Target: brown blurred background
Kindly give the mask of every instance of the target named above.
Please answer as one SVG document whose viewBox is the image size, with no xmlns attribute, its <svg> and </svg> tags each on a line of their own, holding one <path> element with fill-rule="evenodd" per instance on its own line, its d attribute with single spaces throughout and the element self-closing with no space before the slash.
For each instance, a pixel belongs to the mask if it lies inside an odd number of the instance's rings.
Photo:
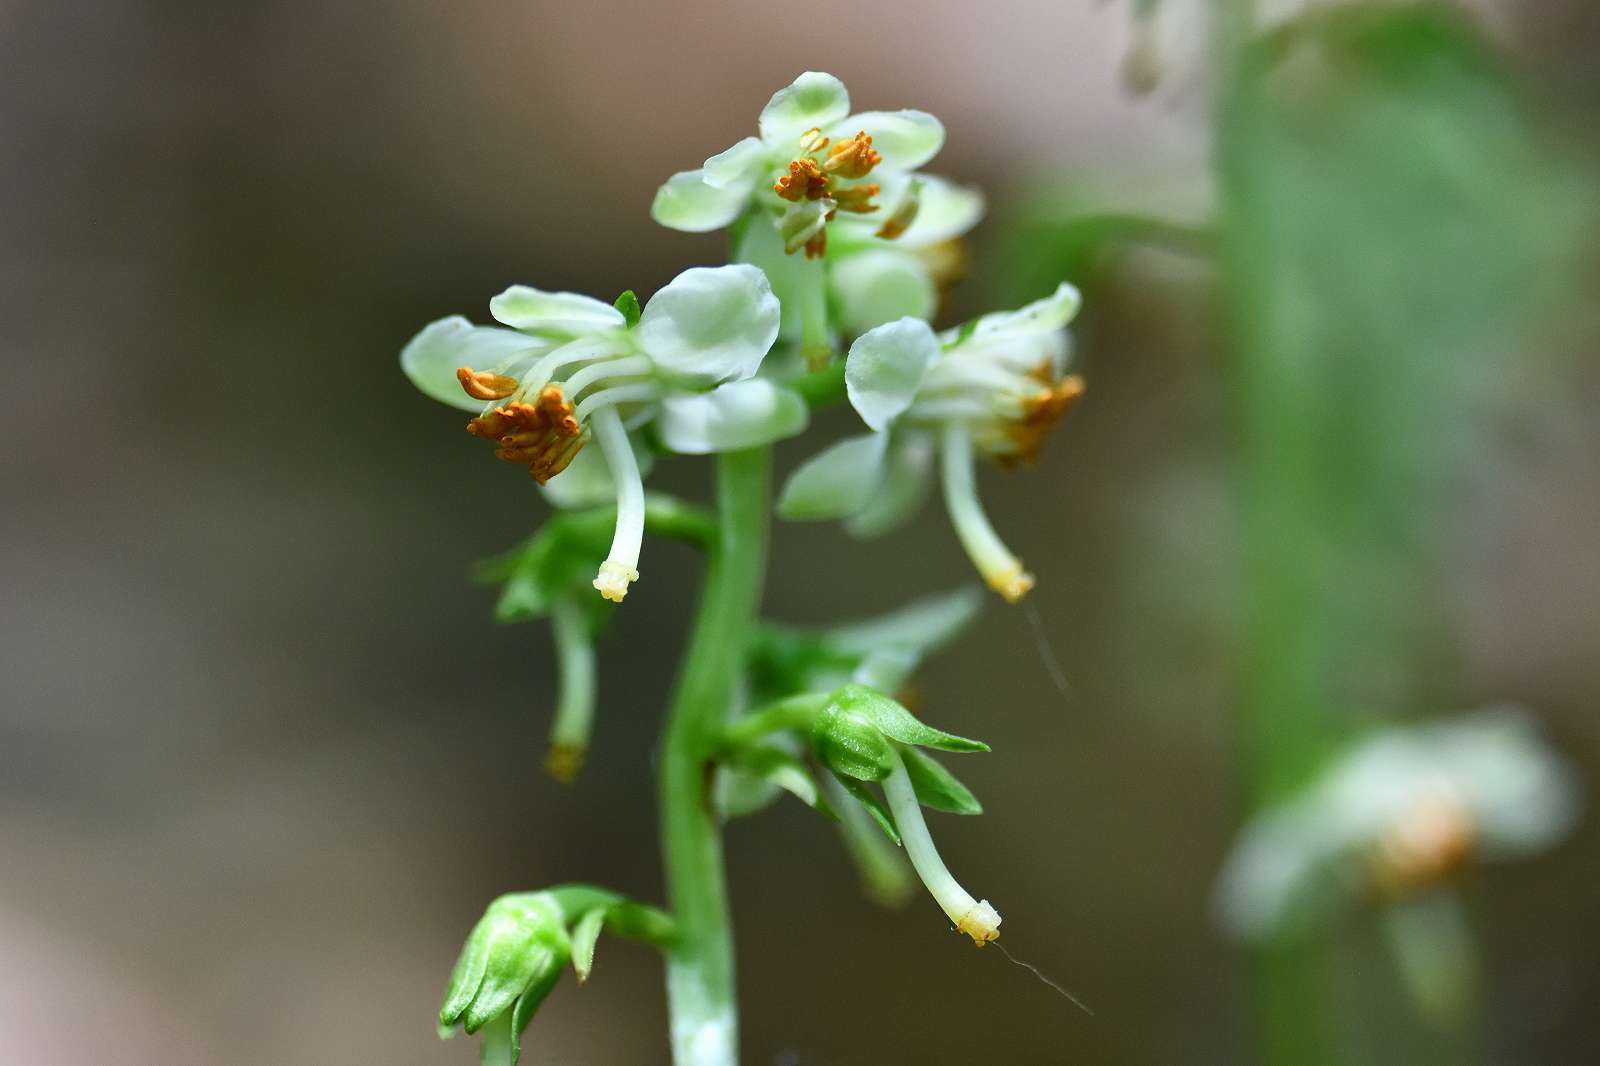
<svg viewBox="0 0 1600 1066">
<path fill-rule="evenodd" d="M 493 461 L 398 373 L 395 354 L 420 324 L 454 311 L 485 319 L 487 298 L 512 281 L 600 294 L 653 290 L 684 266 L 719 261 L 721 240 L 662 231 L 646 213 L 655 185 L 750 131 L 764 98 L 805 68 L 837 72 L 861 107 L 926 107 L 950 130 L 937 171 L 984 186 L 993 200 L 962 307 L 992 294 L 984 259 L 1015 195 L 1056 173 L 1157 175 L 1203 204 L 1205 132 L 1197 83 L 1133 102 L 1119 88 L 1126 10 L 1084 2 L 1015 4 L 120 3 L 0 5 L 0 236 L 4 516 L 0 534 L 0 1061 L 21 1066 L 472 1062 L 469 1042 L 437 1043 L 430 1018 L 461 938 L 492 895 L 580 877 L 659 899 L 651 747 L 697 575 L 689 552 L 649 542 L 643 580 L 603 646 L 600 721 L 590 769 L 569 789 L 540 772 L 552 659 L 540 626 L 495 627 L 468 564 L 525 536 L 544 510 L 524 476 Z M 1230 535 L 1215 486 L 1186 465 L 1227 452 L 1203 274 L 1181 258 L 1123 258 L 1091 279 L 1079 340 L 1093 389 L 1034 472 L 983 481 L 997 524 L 1041 577 L 1036 607 L 1070 685 L 1056 690 L 1024 613 L 992 605 L 968 641 L 925 671 L 930 717 L 996 749 L 959 767 L 988 813 L 934 826 L 954 871 L 1006 913 L 1007 944 L 1097 1008 L 1089 1018 L 997 954 L 966 949 L 928 900 L 889 914 L 866 903 L 829 827 L 791 802 L 729 828 L 747 1059 L 751 1063 L 1223 1063 L 1241 1058 L 1232 953 L 1207 920 L 1208 887 L 1235 822 L 1228 654 L 1212 630 L 1184 623 L 1183 562 Z M 1591 780 L 1600 762 L 1596 411 L 1593 393 L 1547 423 L 1475 514 L 1458 618 L 1473 692 L 1532 705 Z M 1489 961 L 1492 1059 L 1504 1063 L 1593 1062 L 1600 991 L 1600 819 L 1539 862 L 1489 871 L 1468 888 Z M 969 580 L 966 561 L 933 510 L 910 534 L 860 547 L 829 527 L 779 527 L 767 604 L 773 617 L 808 622 L 864 613 Z M 642 948 L 606 941 L 589 986 L 562 985 L 530 1031 L 531 1062 L 654 1063 L 666 1060 L 660 964 Z M 1593 104 L 1600 18 L 1578 1 L 1514 5 L 1494 25 L 1545 92 Z M 661 465 L 660 485 L 702 496 L 704 469 L 681 460 Z"/>
</svg>

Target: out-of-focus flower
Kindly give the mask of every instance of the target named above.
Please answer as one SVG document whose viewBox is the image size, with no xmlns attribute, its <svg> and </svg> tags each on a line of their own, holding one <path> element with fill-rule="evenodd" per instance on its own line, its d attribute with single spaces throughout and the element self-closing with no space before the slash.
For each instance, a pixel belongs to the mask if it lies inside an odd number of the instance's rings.
<svg viewBox="0 0 1600 1066">
<path fill-rule="evenodd" d="M 1067 325 L 1081 304 L 1077 290 L 1063 282 L 1054 294 L 1015 311 L 988 314 L 962 327 L 937 334 L 924 322 L 907 317 L 869 331 L 852 344 L 845 367 L 849 400 L 873 432 L 838 442 L 800 467 L 787 483 L 779 504 L 780 515 L 794 520 L 846 519 L 846 528 L 860 536 L 874 536 L 902 524 L 920 506 L 930 482 L 935 446 L 940 453 L 945 501 L 959 540 L 989 585 L 1012 603 L 1033 586 L 1033 578 L 993 531 L 975 491 L 974 456 L 977 450 L 1006 464 L 1033 460 L 1056 421 L 1084 390 L 1082 377 L 1065 374 L 1068 351 Z"/>
<path fill-rule="evenodd" d="M 498 458 L 525 466 L 540 484 L 577 473 L 569 470 L 591 437 L 598 438 L 618 508 L 613 546 L 593 583 L 605 598 L 621 603 L 636 572 L 644 521 L 642 475 L 627 430 L 653 420 L 659 440 L 672 451 L 697 454 L 755 446 L 801 432 L 809 419 L 801 397 L 755 375 L 777 336 L 781 308 L 760 270 L 743 264 L 685 270 L 641 309 L 629 292 L 614 306 L 585 296 L 513 286 L 490 301 L 491 315 L 511 329 L 474 326 L 458 315 L 431 323 L 401 353 L 402 367 L 421 392 L 474 413 L 467 431 L 496 443 Z M 600 467 L 592 463 L 579 482 L 597 481 Z M 589 492 L 556 494 L 587 499 Z"/>
<path fill-rule="evenodd" d="M 1245 828 L 1220 875 L 1215 898 L 1219 916 L 1229 930 L 1244 939 L 1263 939 L 1325 918 L 1339 903 L 1368 898 L 1397 903 L 1441 886 L 1471 860 L 1493 861 L 1530 855 L 1555 843 L 1569 831 L 1578 809 L 1577 789 L 1570 770 L 1540 739 L 1525 712 L 1497 707 L 1448 721 L 1383 731 L 1355 747 L 1298 796 L 1257 816 Z"/>
</svg>

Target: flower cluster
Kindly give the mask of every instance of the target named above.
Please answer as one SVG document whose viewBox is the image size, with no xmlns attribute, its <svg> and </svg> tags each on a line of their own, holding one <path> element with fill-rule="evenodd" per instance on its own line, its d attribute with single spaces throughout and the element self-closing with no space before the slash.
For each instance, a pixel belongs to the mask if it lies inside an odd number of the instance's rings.
<svg viewBox="0 0 1600 1066">
<path fill-rule="evenodd" d="M 684 270 L 642 305 L 630 290 L 613 302 L 515 284 L 490 301 L 491 326 L 454 316 L 427 325 L 400 353 L 401 368 L 424 394 L 471 414 L 465 429 L 529 474 L 558 511 L 534 537 L 480 568 L 480 577 L 500 585 L 499 620 L 549 619 L 559 673 L 546 767 L 559 781 L 573 781 L 588 754 L 599 677 L 594 644 L 636 580 L 645 533 L 690 540 L 712 559 L 706 599 L 663 744 L 663 823 L 682 831 L 708 797 L 719 817 L 755 813 L 785 791 L 837 820 L 872 894 L 895 901 L 919 878 L 955 928 L 981 946 L 999 936 L 999 911 L 960 886 L 935 848 L 922 808 L 969 815 L 982 811 L 972 793 L 923 749 L 972 753 L 988 746 L 924 725 L 898 699 L 916 666 L 971 618 L 983 594 L 970 588 L 863 622 L 812 629 L 763 624 L 756 613 L 768 504 L 768 445 L 806 430 L 812 407 L 848 399 L 870 432 L 835 443 L 793 472 L 776 510 L 793 520 L 840 519 L 857 536 L 884 534 L 912 516 L 941 460 L 945 501 L 958 537 L 991 587 L 1016 601 L 1034 580 L 994 532 L 977 498 L 974 465 L 979 453 L 1007 466 L 1035 459 L 1050 428 L 1084 388 L 1068 367 L 1067 327 L 1080 301 L 1070 284 L 1020 310 L 987 315 L 943 333 L 929 325 L 966 263 L 959 241 L 984 214 L 981 194 L 919 170 L 941 150 L 946 131 L 934 116 L 915 110 L 853 112 L 843 83 L 811 71 L 771 97 L 752 135 L 661 185 L 650 212 L 658 223 L 683 231 L 729 230 L 733 264 Z M 690 964 L 713 964 L 720 947 L 699 942 L 674 951 L 674 918 L 585 885 L 499 898 L 467 940 L 440 1013 L 441 1027 L 482 1033 L 485 1062 L 515 1063 L 523 1030 L 569 960 L 583 979 L 601 928 L 667 947 L 678 1061 L 729 1063 L 737 1043 L 732 1017 Z M 717 515 L 643 487 L 658 456 L 721 454 Z M 720 874 L 712 864 L 668 860 L 669 891 L 678 905 Z M 680 910 L 683 941 L 707 936 L 705 907 Z"/>
</svg>

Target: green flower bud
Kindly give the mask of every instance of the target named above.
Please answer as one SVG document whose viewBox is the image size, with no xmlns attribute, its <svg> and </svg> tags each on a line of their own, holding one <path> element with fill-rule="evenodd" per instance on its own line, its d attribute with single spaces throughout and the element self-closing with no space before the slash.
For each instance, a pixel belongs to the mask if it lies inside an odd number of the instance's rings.
<svg viewBox="0 0 1600 1066">
<path fill-rule="evenodd" d="M 836 697 L 818 718 L 813 735 L 813 743 L 819 761 L 839 775 L 864 781 L 878 781 L 887 777 L 894 767 L 894 754 L 889 742 L 870 716 L 858 709 L 852 709 Z"/>
<path fill-rule="evenodd" d="M 469 935 L 454 969 L 439 1012 L 440 1035 L 448 1036 L 457 1025 L 470 1035 L 492 1024 L 494 1042 L 486 1034 L 485 1055 L 488 1060 L 491 1042 L 509 1051 L 508 1062 L 516 1062 L 519 1036 L 571 957 L 571 943 L 563 923 L 563 909 L 550 893 L 540 892 L 505 895 L 494 901 Z"/>
</svg>

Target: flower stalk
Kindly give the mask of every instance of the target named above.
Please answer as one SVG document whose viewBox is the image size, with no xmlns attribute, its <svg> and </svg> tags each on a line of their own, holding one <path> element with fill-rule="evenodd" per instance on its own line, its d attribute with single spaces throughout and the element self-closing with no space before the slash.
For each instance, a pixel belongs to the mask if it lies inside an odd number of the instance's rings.
<svg viewBox="0 0 1600 1066">
<path fill-rule="evenodd" d="M 667 983 L 673 1056 L 678 1066 L 730 1066 L 737 1062 L 738 1034 L 732 935 L 719 827 L 710 802 L 708 769 L 721 741 L 748 634 L 752 632 L 765 573 L 770 486 L 770 453 L 766 447 L 719 454 L 717 458 L 717 538 L 709 553 L 704 589 L 663 736 L 660 771 L 660 815 L 668 898 L 680 935 L 667 957 Z"/>
</svg>

